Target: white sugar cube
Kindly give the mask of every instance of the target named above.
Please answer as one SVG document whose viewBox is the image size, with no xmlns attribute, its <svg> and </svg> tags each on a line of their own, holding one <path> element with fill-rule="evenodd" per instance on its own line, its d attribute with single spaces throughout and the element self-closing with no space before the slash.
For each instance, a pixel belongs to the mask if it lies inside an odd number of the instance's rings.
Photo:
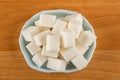
<svg viewBox="0 0 120 80">
<path fill-rule="evenodd" d="M 82 23 L 78 20 L 77 19 L 73 19 L 69 21 L 68 25 L 68 29 L 70 29 L 74 30 L 76 34 L 76 38 L 78 38 L 80 34 L 83 29 L 82 27 Z"/>
<path fill-rule="evenodd" d="M 66 48 L 72 47 L 75 46 L 75 32 L 71 30 L 67 29 L 62 29 L 60 32 L 61 38 L 62 36 L 63 47 Z"/>
<path fill-rule="evenodd" d="M 39 20 L 37 20 L 34 22 L 35 26 L 39 26 Z"/>
<path fill-rule="evenodd" d="M 60 50 L 62 51 L 60 52 L 63 57 L 67 63 L 68 62 L 73 58 L 76 57 L 79 53 L 78 49 L 74 46 L 75 47 L 69 48 L 65 48 Z"/>
<path fill-rule="evenodd" d="M 40 14 L 39 26 L 52 27 L 53 27 L 56 21 L 56 16 L 54 15 L 42 14 Z"/>
<path fill-rule="evenodd" d="M 82 46 L 78 41 L 76 44 L 77 49 L 78 49 L 80 54 L 84 55 L 85 53 L 89 48 L 90 47 L 86 47 Z"/>
<path fill-rule="evenodd" d="M 80 70 L 86 67 L 88 63 L 88 62 L 83 55 L 79 54 L 79 55 L 72 59 L 71 62 Z"/>
<path fill-rule="evenodd" d="M 42 49 L 42 55 L 46 56 L 51 57 L 57 58 L 58 56 L 58 52 L 46 52 L 46 46 L 44 45 Z"/>
<path fill-rule="evenodd" d="M 42 31 L 50 29 L 49 27 L 41 26 L 39 26 L 39 20 L 36 20 L 34 23 L 36 27 L 39 27 L 39 31 L 42 32 Z"/>
<path fill-rule="evenodd" d="M 62 72 L 63 71 L 65 71 L 66 67 L 66 62 L 64 60 L 53 58 L 48 58 L 48 61 L 47 68 L 51 69 Z"/>
<path fill-rule="evenodd" d="M 26 45 L 26 47 L 31 54 L 32 55 L 36 54 L 37 52 L 41 50 L 41 48 L 36 45 L 35 42 L 30 42 L 30 43 Z"/>
<path fill-rule="evenodd" d="M 60 36 L 56 35 L 47 35 L 46 40 L 46 51 L 49 52 L 56 52 L 60 51 Z"/>
<path fill-rule="evenodd" d="M 90 31 L 83 31 L 77 40 L 78 40 L 79 43 L 85 47 L 90 46 L 93 42 L 95 39 L 95 38 L 94 34 Z"/>
<path fill-rule="evenodd" d="M 38 27 L 30 26 L 29 27 L 22 31 L 22 34 L 23 36 L 26 41 L 33 41 L 33 36 L 39 33 L 39 31 Z"/>
<path fill-rule="evenodd" d="M 49 27 L 45 27 L 39 26 L 39 31 L 42 32 L 46 30 L 50 30 L 50 28 Z"/>
<path fill-rule="evenodd" d="M 40 67 L 47 61 L 47 57 L 41 55 L 41 52 L 36 53 L 32 58 L 32 61 L 39 67 Z"/>
<path fill-rule="evenodd" d="M 78 14 L 67 15 L 65 18 L 65 20 L 69 21 L 73 19 L 79 20 L 82 24 L 83 22 L 82 15 L 80 13 Z"/>
<path fill-rule="evenodd" d="M 59 35 L 61 33 L 59 33 L 62 28 L 63 30 L 66 26 L 67 24 L 68 23 L 59 19 L 58 18 L 52 30 L 52 32 Z"/>
<path fill-rule="evenodd" d="M 45 44 L 46 42 L 46 36 L 50 34 L 51 34 L 50 30 L 46 30 L 34 36 L 34 40 L 37 46 L 41 46 Z"/>
</svg>

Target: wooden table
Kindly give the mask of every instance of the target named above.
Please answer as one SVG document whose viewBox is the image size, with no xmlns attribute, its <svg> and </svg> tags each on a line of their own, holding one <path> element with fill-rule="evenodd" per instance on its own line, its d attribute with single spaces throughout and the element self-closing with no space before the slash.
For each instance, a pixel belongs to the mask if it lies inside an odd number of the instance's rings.
<svg viewBox="0 0 120 80">
<path fill-rule="evenodd" d="M 0 0 L 0 80 L 5 80 L 9 79 L 10 80 L 81 80 L 120 80 L 120 0 L 70 0 Z M 48 10 L 50 9 L 66 9 L 75 11 L 80 12 L 86 17 L 93 26 L 95 30 L 97 37 L 98 37 L 97 42 L 97 47 L 92 59 L 88 67 L 83 70 L 76 72 L 67 74 L 63 73 L 53 73 L 51 74 L 39 72 L 32 69 L 27 65 L 19 47 L 18 40 L 20 32 L 21 29 L 26 20 L 28 20 L 31 16 L 40 11 L 44 10 Z"/>
</svg>

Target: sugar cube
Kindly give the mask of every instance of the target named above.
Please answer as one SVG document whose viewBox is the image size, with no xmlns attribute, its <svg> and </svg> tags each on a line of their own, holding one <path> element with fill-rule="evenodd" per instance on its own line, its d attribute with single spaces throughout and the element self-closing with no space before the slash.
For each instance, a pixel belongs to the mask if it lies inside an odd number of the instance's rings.
<svg viewBox="0 0 120 80">
<path fill-rule="evenodd" d="M 58 18 L 52 30 L 52 32 L 59 35 L 61 33 L 59 33 L 62 28 L 63 30 L 66 26 L 67 24 L 68 23 L 59 19 Z"/>
<path fill-rule="evenodd" d="M 40 14 L 39 26 L 52 27 L 53 27 L 56 21 L 56 16 L 54 15 L 42 14 Z"/>
<path fill-rule="evenodd" d="M 39 31 L 42 32 L 46 30 L 50 30 L 50 28 L 49 27 L 45 27 L 39 26 Z"/>
<path fill-rule="evenodd" d="M 76 67 L 77 68 L 80 70 L 86 67 L 88 63 L 88 62 L 83 55 L 79 54 L 79 55 L 72 59 L 71 61 Z"/>
<path fill-rule="evenodd" d="M 22 34 L 26 42 L 27 41 L 33 41 L 33 36 L 39 33 L 39 31 L 38 27 L 30 26 L 29 27 L 22 31 Z"/>
<path fill-rule="evenodd" d="M 66 67 L 66 62 L 64 60 L 53 58 L 48 58 L 48 61 L 47 68 L 51 69 L 62 72 L 65 71 Z"/>
<path fill-rule="evenodd" d="M 60 54 L 61 52 L 61 54 L 67 63 L 68 62 L 73 58 L 76 57 L 79 53 L 78 49 L 74 46 L 75 47 L 61 49 Z"/>
<path fill-rule="evenodd" d="M 78 40 L 79 43 L 85 47 L 90 46 L 93 42 L 95 39 L 95 38 L 94 34 L 90 31 L 83 31 L 80 36 L 79 36 L 77 40 Z"/>
<path fill-rule="evenodd" d="M 42 55 L 46 56 L 51 57 L 57 58 L 58 56 L 58 52 L 46 52 L 46 46 L 44 45 L 42 49 Z"/>
<path fill-rule="evenodd" d="M 89 48 L 90 47 L 86 47 L 82 46 L 79 42 L 76 42 L 76 46 L 79 51 L 80 54 L 84 55 L 85 53 Z"/>
<path fill-rule="evenodd" d="M 39 27 L 39 31 L 42 32 L 42 31 L 50 29 L 49 27 L 41 26 L 39 26 L 39 20 L 36 20 L 34 23 L 36 27 Z"/>
<path fill-rule="evenodd" d="M 32 58 L 32 61 L 39 67 L 40 67 L 47 61 L 47 57 L 41 55 L 41 52 L 36 53 Z"/>
<path fill-rule="evenodd" d="M 73 19 L 79 20 L 82 24 L 83 22 L 82 15 L 80 13 L 78 14 L 67 15 L 65 18 L 65 20 L 69 21 Z"/>
<path fill-rule="evenodd" d="M 51 34 L 50 30 L 46 30 L 34 36 L 34 40 L 37 46 L 41 46 L 45 44 L 46 42 L 46 36 L 50 34 Z"/>
<path fill-rule="evenodd" d="M 58 35 L 47 35 L 46 40 L 46 51 L 49 52 L 56 52 L 60 51 L 60 36 Z"/>
<path fill-rule="evenodd" d="M 72 47 L 75 46 L 75 35 L 74 31 L 73 31 L 69 29 L 62 29 L 60 32 L 61 38 L 62 36 L 63 47 L 66 48 Z"/>
<path fill-rule="evenodd" d="M 76 38 L 78 38 L 83 28 L 82 27 L 82 23 L 76 19 L 73 19 L 69 21 L 68 25 L 68 29 L 70 29 L 74 30 L 76 34 Z"/>
<path fill-rule="evenodd" d="M 30 43 L 26 45 L 26 47 L 31 54 L 32 55 L 36 54 L 37 52 L 41 50 L 41 48 L 36 45 L 35 42 L 30 42 Z"/>
</svg>

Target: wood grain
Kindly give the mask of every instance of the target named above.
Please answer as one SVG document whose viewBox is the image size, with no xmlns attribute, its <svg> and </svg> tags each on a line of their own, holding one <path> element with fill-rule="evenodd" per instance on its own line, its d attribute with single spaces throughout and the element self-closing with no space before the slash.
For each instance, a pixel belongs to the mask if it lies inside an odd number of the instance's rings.
<svg viewBox="0 0 120 80">
<path fill-rule="evenodd" d="M 120 0 L 69 0 L 0 0 L 0 80 L 8 80 L 6 79 L 15 80 L 120 80 Z M 75 11 L 80 12 L 86 17 L 93 26 L 95 30 L 95 32 L 98 38 L 97 41 L 97 47 L 92 59 L 88 67 L 83 70 L 76 72 L 67 74 L 61 73 L 51 73 L 53 74 L 44 73 L 33 70 L 27 65 L 19 48 L 18 40 L 20 32 L 21 29 L 26 20 L 28 20 L 31 16 L 40 11 L 44 10 L 48 10 L 50 9 L 66 9 Z"/>
</svg>

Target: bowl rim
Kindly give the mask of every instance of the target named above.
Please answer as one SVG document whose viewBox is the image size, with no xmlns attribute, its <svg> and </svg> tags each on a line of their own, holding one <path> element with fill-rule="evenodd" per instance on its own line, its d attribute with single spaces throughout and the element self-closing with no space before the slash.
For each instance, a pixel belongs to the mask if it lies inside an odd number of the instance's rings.
<svg viewBox="0 0 120 80">
<path fill-rule="evenodd" d="M 22 47 L 21 39 L 22 39 L 21 33 L 26 25 L 28 22 L 29 24 L 29 21 L 33 19 L 35 16 L 43 13 L 54 12 L 61 12 L 73 14 L 79 13 L 77 12 L 63 9 L 55 9 L 53 10 L 44 10 L 39 12 L 35 14 L 30 18 L 26 21 L 22 27 L 21 32 L 20 30 L 19 43 L 20 49 L 28 66 L 33 69 L 41 72 L 52 73 L 52 72 L 61 73 L 66 73 L 75 72 L 79 70 L 77 68 L 69 70 L 65 70 L 64 72 L 60 72 L 52 70 L 50 70 L 39 68 L 39 69 L 34 66 L 31 65 L 29 60 L 28 60 L 24 51 Z M 92 51 L 91 52 L 90 59 L 88 61 L 88 65 L 91 60 L 96 47 L 96 39 L 94 42 L 94 46 Z M 84 19 L 91 29 L 92 32 L 95 33 L 93 27 L 92 26 L 84 16 L 81 17 Z"/>
</svg>

